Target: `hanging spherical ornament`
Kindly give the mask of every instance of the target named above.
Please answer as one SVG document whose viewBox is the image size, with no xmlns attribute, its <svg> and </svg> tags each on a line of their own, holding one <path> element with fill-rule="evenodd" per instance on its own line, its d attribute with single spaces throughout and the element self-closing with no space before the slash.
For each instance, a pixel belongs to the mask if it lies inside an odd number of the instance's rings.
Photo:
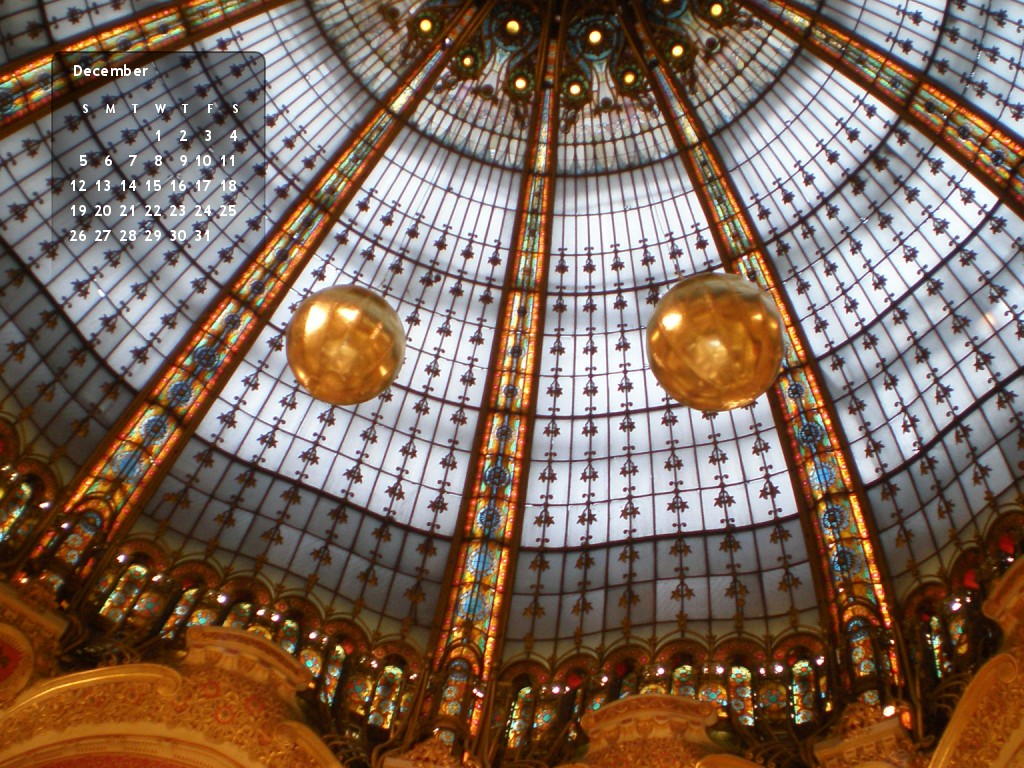
<svg viewBox="0 0 1024 768">
<path fill-rule="evenodd" d="M 747 405 L 767 390 L 779 374 L 783 353 L 782 318 L 771 297 L 747 279 L 732 274 L 708 273 L 684 279 L 670 289 L 658 303 L 647 329 L 647 350 L 652 372 L 669 395 L 688 407 L 704 411 L 724 411 Z"/>
<path fill-rule="evenodd" d="M 402 364 L 405 347 L 405 331 L 399 316 L 382 298 L 367 289 L 356 286 L 334 286 L 310 296 L 300 304 L 288 325 L 286 333 L 286 352 L 289 365 L 301 386 L 316 398 L 337 405 L 350 405 L 367 401 L 379 394 L 394 381 Z"/>
</svg>

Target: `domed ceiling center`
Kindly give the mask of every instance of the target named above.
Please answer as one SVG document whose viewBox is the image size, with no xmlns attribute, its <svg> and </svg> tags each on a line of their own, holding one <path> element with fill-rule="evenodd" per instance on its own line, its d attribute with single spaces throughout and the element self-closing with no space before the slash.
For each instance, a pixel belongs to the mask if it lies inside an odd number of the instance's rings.
<svg viewBox="0 0 1024 768">
<path fill-rule="evenodd" d="M 684 83 L 694 104 L 714 103 L 715 117 L 709 128 L 714 131 L 745 110 L 768 89 L 795 49 L 730 0 L 719 2 L 676 0 L 622 0 L 615 2 L 563 3 L 500 2 L 488 6 L 474 36 L 456 51 L 430 99 L 440 113 L 416 122 L 420 129 L 454 148 L 502 165 L 514 164 L 529 112 L 540 88 L 556 85 L 537 73 L 541 44 L 556 45 L 561 140 L 576 147 L 571 166 L 558 168 L 560 173 L 584 174 L 636 166 L 672 155 L 672 146 L 649 141 L 659 120 L 649 78 L 652 68 L 665 67 Z M 380 6 L 375 14 L 355 18 L 338 3 L 316 0 L 312 4 L 319 23 L 358 77 L 358 59 L 364 55 L 363 42 L 352 37 L 353 20 L 371 38 L 382 27 L 402 33 L 402 46 L 374 47 L 370 55 L 380 56 L 390 70 L 401 71 L 418 53 L 444 35 L 445 24 L 458 5 L 444 2 Z M 649 139 L 638 147 L 627 148 L 639 136 Z M 379 95 L 380 83 L 364 83 Z"/>
</svg>

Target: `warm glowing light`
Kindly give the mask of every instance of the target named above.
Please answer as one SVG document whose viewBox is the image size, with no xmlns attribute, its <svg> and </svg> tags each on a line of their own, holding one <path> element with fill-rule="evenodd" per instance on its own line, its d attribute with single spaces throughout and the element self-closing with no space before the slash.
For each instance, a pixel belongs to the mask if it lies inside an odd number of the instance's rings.
<svg viewBox="0 0 1024 768">
<path fill-rule="evenodd" d="M 325 308 L 318 305 L 310 306 L 309 314 L 306 320 L 306 331 L 310 333 L 319 331 L 326 323 L 328 318 L 328 314 Z"/>
<path fill-rule="evenodd" d="M 419 28 L 421 32 L 425 33 L 430 33 L 433 28 L 433 22 L 428 18 L 422 18 L 419 23 Z"/>
<path fill-rule="evenodd" d="M 334 405 L 351 405 L 371 399 L 387 388 L 397 375 L 402 362 L 405 346 L 404 328 L 397 314 L 383 299 L 367 289 L 356 286 L 334 286 L 309 297 L 300 304 L 288 325 L 286 333 L 286 351 L 289 364 L 300 385 L 314 397 Z"/>
<path fill-rule="evenodd" d="M 508 33 L 513 35 L 518 34 L 521 28 L 520 23 L 515 19 L 510 19 L 506 24 L 505 28 Z"/>
<path fill-rule="evenodd" d="M 589 32 L 588 37 L 588 41 L 593 45 L 597 45 L 602 41 L 603 37 L 602 32 L 598 29 L 594 29 Z"/>
<path fill-rule="evenodd" d="M 689 407 L 704 411 L 724 411 L 747 405 L 766 391 L 778 376 L 783 356 L 782 318 L 771 298 L 752 282 L 736 275 L 711 273 L 685 279 L 673 287 L 658 303 L 647 329 L 647 353 L 653 375 L 671 397 Z"/>
<path fill-rule="evenodd" d="M 627 85 L 633 85 L 636 81 L 637 77 L 635 72 L 630 71 L 626 71 L 623 76 L 623 82 Z"/>
<path fill-rule="evenodd" d="M 521 91 L 526 89 L 528 85 L 528 82 L 525 77 L 521 76 L 516 78 L 514 82 L 514 86 L 516 89 Z"/>
<path fill-rule="evenodd" d="M 683 322 L 683 313 L 676 311 L 667 311 L 661 319 L 661 323 L 662 327 L 665 331 L 670 332 L 677 330 Z"/>
<path fill-rule="evenodd" d="M 470 55 L 467 55 L 462 58 L 462 63 L 465 68 L 469 68 L 473 66 L 474 62 L 474 58 Z"/>
<path fill-rule="evenodd" d="M 673 45 L 670 51 L 671 55 L 675 58 L 679 58 L 683 56 L 685 49 L 683 45 L 678 43 Z"/>
<path fill-rule="evenodd" d="M 709 12 L 712 18 L 717 18 L 721 16 L 724 12 L 724 7 L 721 3 L 712 3 L 709 9 Z"/>
<path fill-rule="evenodd" d="M 887 718 L 891 717 L 895 714 L 896 710 L 895 706 L 890 704 L 884 707 L 882 711 L 883 716 Z"/>
<path fill-rule="evenodd" d="M 579 83 L 574 82 L 569 86 L 568 90 L 571 96 L 578 96 L 582 92 L 582 88 Z"/>
</svg>

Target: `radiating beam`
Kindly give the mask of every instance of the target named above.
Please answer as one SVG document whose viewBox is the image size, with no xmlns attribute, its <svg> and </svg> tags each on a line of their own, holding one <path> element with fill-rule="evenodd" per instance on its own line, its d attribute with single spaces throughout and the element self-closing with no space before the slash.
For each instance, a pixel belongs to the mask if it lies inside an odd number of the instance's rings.
<svg viewBox="0 0 1024 768">
<path fill-rule="evenodd" d="M 479 9 L 475 0 L 466 0 L 375 110 L 306 189 L 279 224 L 211 304 L 150 382 L 142 389 L 127 412 L 67 488 L 64 504 L 58 508 L 57 523 L 91 509 L 102 515 L 103 529 L 96 538 L 111 540 L 119 530 L 130 525 L 154 491 L 268 320 L 410 116 L 430 91 L 459 44 L 474 32 L 490 3 Z M 49 536 L 60 536 L 55 527 Z"/>
<path fill-rule="evenodd" d="M 509 268 L 501 297 L 498 330 L 486 384 L 487 399 L 474 445 L 475 467 L 463 496 L 452 588 L 443 613 L 442 632 L 435 655 L 435 670 L 443 675 L 451 660 L 460 656 L 473 660 L 479 697 L 473 699 L 472 712 L 459 713 L 469 719 L 471 736 L 479 733 L 483 713 L 495 694 L 491 679 L 501 652 L 507 614 L 506 595 L 518 548 L 529 450 L 532 438 L 544 303 L 544 283 L 551 240 L 556 145 L 559 121 L 557 88 L 544 83 L 557 83 L 558 46 L 549 41 L 547 28 L 540 34 L 533 90 L 535 94 L 523 163 L 524 171 L 516 209 Z"/>
<path fill-rule="evenodd" d="M 87 64 L 98 59 L 111 66 L 139 65 L 157 54 L 176 50 L 284 4 L 288 0 L 190 0 L 159 6 L 131 19 L 122 19 L 63 44 L 53 46 L 0 68 L 0 138 L 10 134 L 39 118 L 43 114 L 111 81 L 110 77 L 75 76 L 73 69 L 65 70 L 62 62 Z"/>
<path fill-rule="evenodd" d="M 1024 139 L 992 118 L 975 109 L 961 97 L 954 94 L 919 70 L 900 61 L 885 51 L 825 18 L 819 13 L 787 0 L 741 0 L 744 7 L 863 88 L 873 98 L 887 106 L 933 141 L 998 196 L 1019 216 L 1024 218 Z"/>
<path fill-rule="evenodd" d="M 654 94 L 711 227 L 711 233 L 725 269 L 753 280 L 771 295 L 783 318 L 785 333 L 785 354 L 782 372 L 771 390 L 780 431 L 787 436 L 784 447 L 798 483 L 797 498 L 802 499 L 824 573 L 816 582 L 828 605 L 835 641 L 843 640 L 845 628 L 865 610 L 872 626 L 891 629 L 893 620 L 887 577 L 876 554 L 878 546 L 866 516 L 867 507 L 861 497 L 853 462 L 848 456 L 836 428 L 837 420 L 831 402 L 824 394 L 816 367 L 806 353 L 807 345 L 780 280 L 749 215 L 723 165 L 719 154 L 641 18 L 634 10 L 639 37 L 632 40 L 645 61 L 658 60 L 649 72 Z M 894 649 L 888 659 L 895 681 L 900 673 Z"/>
</svg>

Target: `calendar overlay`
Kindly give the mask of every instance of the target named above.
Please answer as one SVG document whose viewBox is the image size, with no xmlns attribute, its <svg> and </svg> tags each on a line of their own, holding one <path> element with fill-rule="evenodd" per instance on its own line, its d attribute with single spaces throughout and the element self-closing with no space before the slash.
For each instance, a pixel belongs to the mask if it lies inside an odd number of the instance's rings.
<svg viewBox="0 0 1024 768">
<path fill-rule="evenodd" d="M 111 250 L 160 247 L 166 260 L 234 244 L 246 235 L 258 242 L 262 237 L 265 184 L 265 60 L 261 54 L 245 52 L 195 52 L 159 54 L 133 65 L 110 64 L 104 52 L 83 51 L 54 58 L 52 77 L 71 73 L 76 79 L 98 77 L 107 84 L 52 113 L 52 224 L 57 237 L 81 261 L 98 267 L 109 262 Z"/>
</svg>

